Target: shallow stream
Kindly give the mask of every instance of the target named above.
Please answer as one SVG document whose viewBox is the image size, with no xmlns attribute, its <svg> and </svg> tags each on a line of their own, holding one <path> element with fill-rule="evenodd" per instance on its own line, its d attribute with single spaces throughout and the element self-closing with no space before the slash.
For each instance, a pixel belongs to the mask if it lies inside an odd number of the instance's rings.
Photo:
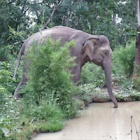
<svg viewBox="0 0 140 140">
<path fill-rule="evenodd" d="M 55 133 L 49 133 L 39 134 L 32 140 L 140 140 L 140 102 L 131 102 L 119 103 L 119 108 L 114 110 L 112 102 L 109 103 L 94 103 L 84 110 L 75 118 L 71 120 L 69 120 L 65 122 L 65 126 L 63 130 Z M 132 118 L 130 117 L 133 116 Z M 131 132 L 132 129 L 132 134 Z"/>
</svg>

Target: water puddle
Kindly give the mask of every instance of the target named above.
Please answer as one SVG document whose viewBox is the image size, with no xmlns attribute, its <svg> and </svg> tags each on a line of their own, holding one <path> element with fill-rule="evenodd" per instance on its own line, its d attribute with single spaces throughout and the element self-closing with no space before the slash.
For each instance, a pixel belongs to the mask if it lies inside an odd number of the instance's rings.
<svg viewBox="0 0 140 140">
<path fill-rule="evenodd" d="M 77 117 L 71 120 L 66 121 L 65 127 L 62 131 L 54 133 L 46 133 L 37 135 L 33 140 L 140 140 L 140 138 L 138 138 L 138 134 L 140 137 L 140 102 L 119 103 L 119 108 L 114 110 L 112 102 L 109 103 L 96 103 L 92 104 Z M 132 120 L 131 116 L 133 116 Z M 137 128 L 137 132 L 136 134 L 136 130 Z M 132 134 L 131 132 L 132 129 Z"/>
</svg>

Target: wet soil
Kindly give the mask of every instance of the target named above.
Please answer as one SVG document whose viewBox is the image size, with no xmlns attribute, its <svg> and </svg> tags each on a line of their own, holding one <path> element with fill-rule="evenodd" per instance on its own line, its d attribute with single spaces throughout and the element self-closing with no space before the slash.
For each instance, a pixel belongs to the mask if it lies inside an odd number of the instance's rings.
<svg viewBox="0 0 140 140">
<path fill-rule="evenodd" d="M 140 140 L 140 102 L 129 102 L 119 103 L 119 108 L 115 109 L 114 110 L 113 105 L 110 101 L 109 103 L 94 103 L 84 110 L 75 118 L 71 120 L 66 121 L 64 129 L 58 132 L 54 133 L 47 133 L 39 134 L 32 140 Z"/>
</svg>

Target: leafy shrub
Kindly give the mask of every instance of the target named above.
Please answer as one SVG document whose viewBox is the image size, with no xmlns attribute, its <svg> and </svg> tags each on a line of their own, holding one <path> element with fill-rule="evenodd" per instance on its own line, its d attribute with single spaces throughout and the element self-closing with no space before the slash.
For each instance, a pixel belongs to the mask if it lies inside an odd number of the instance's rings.
<svg viewBox="0 0 140 140">
<path fill-rule="evenodd" d="M 13 72 L 14 66 L 13 64 L 15 60 L 12 58 L 13 59 L 9 58 L 11 59 L 7 62 L 8 61 L 3 61 L 1 62 L 0 60 L 0 86 L 3 87 L 1 88 L 6 90 L 4 92 L 1 92 L 1 89 L 0 92 L 1 95 L 0 96 L 2 96 L 2 94 L 6 97 L 7 96 L 12 96 L 12 94 L 17 84 L 17 81 L 14 81 L 12 77 L 13 77 Z"/>
<path fill-rule="evenodd" d="M 61 108 L 66 117 L 70 118 L 72 116 L 76 113 L 75 104 L 74 105 L 74 100 L 72 98 L 74 92 L 75 94 L 75 87 L 73 83 L 72 83 L 70 79 L 71 75 L 69 71 L 69 67 L 74 66 L 73 58 L 71 58 L 69 49 L 74 45 L 74 42 L 67 43 L 62 46 L 58 39 L 55 43 L 50 39 L 48 39 L 44 45 L 35 45 L 29 50 L 27 58 L 29 61 L 30 65 L 28 73 L 28 77 L 29 79 L 27 87 L 29 93 L 25 95 L 28 99 L 32 99 L 32 101 L 38 103 L 44 98 L 46 98 L 46 100 L 52 99 L 52 103 L 56 101 L 57 105 Z"/>
<path fill-rule="evenodd" d="M 13 90 L 15 86 L 15 84 L 12 79 L 12 69 L 13 67 L 12 62 L 10 65 L 10 60 L 8 61 L 4 61 L 0 62 L 0 139 L 5 140 L 12 140 L 10 134 L 13 129 L 15 124 L 13 120 L 15 119 L 18 113 L 17 109 L 18 110 L 16 105 L 13 101 L 11 97 L 12 94 L 11 93 Z"/>
<path fill-rule="evenodd" d="M 123 47 L 117 49 L 113 51 L 112 62 L 112 82 L 113 86 L 118 86 L 122 88 L 123 88 L 124 93 L 126 91 L 128 93 L 127 91 L 131 91 L 134 85 L 131 79 L 130 78 L 133 72 L 134 61 L 135 53 L 134 41 L 132 41 L 128 43 L 127 44 L 125 48 Z"/>
<path fill-rule="evenodd" d="M 29 115 L 27 116 L 33 118 L 37 121 L 38 120 L 43 120 L 48 121 L 52 119 L 54 116 L 56 120 L 62 120 L 62 114 L 60 109 L 55 103 L 55 101 L 53 104 L 48 102 L 45 100 L 41 100 L 40 103 L 40 105 L 30 104 L 29 108 L 28 106 L 28 111 L 26 110 L 27 108 L 25 107 L 25 112 L 23 113 Z"/>
<path fill-rule="evenodd" d="M 4 113 L 9 110 L 6 110 L 11 107 L 6 108 L 8 107 L 5 105 L 9 104 L 6 102 L 9 102 L 9 99 L 8 99 L 12 94 L 10 93 L 14 90 L 15 84 L 13 81 L 12 76 L 11 66 L 9 62 L 8 62 L 2 61 L 4 62 L 0 62 L 0 115 L 3 114 L 1 115 L 5 115 Z"/>
<path fill-rule="evenodd" d="M 30 106 L 24 105 L 24 109 L 22 113 L 25 116 L 29 118 L 29 120 L 34 120 L 34 122 L 40 122 L 39 127 L 38 125 L 35 129 L 42 132 L 54 131 L 58 131 L 58 130 L 62 129 L 63 125 L 63 115 L 61 110 L 57 104 L 56 105 L 55 101 L 52 103 L 51 103 L 45 99 L 44 99 L 40 101 L 39 105 L 37 105 L 34 103 L 30 104 Z M 45 121 L 45 125 L 44 123 Z"/>
<path fill-rule="evenodd" d="M 7 92 L 12 92 L 14 88 L 15 85 L 12 78 L 12 73 L 10 64 L 4 61 L 5 62 L 0 62 L 0 82 L 3 87 L 6 88 Z"/>
<path fill-rule="evenodd" d="M 114 74 L 119 73 L 121 73 L 121 75 L 125 75 L 126 77 L 130 77 L 132 75 L 133 71 L 134 64 L 135 52 L 134 41 L 131 41 L 129 44 L 128 42 L 125 48 L 123 47 L 119 48 L 115 50 L 114 49 L 113 56 L 113 72 Z"/>
</svg>

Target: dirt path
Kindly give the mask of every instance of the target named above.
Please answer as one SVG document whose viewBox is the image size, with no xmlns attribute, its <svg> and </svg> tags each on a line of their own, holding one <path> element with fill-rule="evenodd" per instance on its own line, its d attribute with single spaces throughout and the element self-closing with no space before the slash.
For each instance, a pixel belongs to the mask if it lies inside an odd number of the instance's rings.
<svg viewBox="0 0 140 140">
<path fill-rule="evenodd" d="M 119 103 L 119 108 L 117 109 L 112 108 L 112 103 L 95 103 L 91 105 L 78 116 L 77 118 L 67 121 L 63 130 L 59 132 L 53 133 L 46 133 L 37 135 L 33 140 L 135 140 L 140 140 L 140 138 L 138 139 L 138 136 L 140 136 L 140 102 L 130 102 L 126 103 Z M 138 135 L 137 134 L 136 133 L 136 129 L 134 124 L 133 122 L 131 127 L 131 117 L 132 115 L 135 122 L 138 131 Z M 132 127 L 132 135 L 131 133 L 131 129 Z"/>
</svg>

